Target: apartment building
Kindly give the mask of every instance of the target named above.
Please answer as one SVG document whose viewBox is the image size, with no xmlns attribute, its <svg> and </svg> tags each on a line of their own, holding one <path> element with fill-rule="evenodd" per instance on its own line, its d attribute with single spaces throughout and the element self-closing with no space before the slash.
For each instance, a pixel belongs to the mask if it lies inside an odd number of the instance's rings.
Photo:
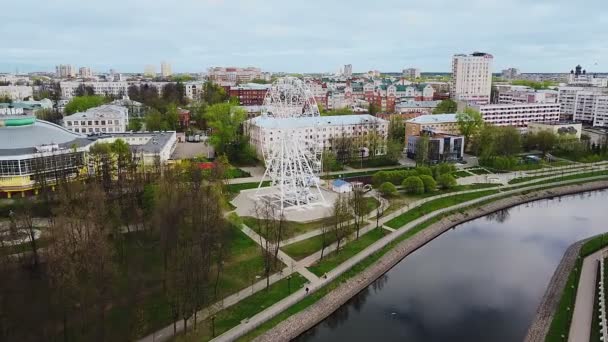
<svg viewBox="0 0 608 342">
<path fill-rule="evenodd" d="M 411 79 L 421 78 L 421 74 L 420 69 L 416 68 L 407 68 L 402 71 L 403 77 Z"/>
<path fill-rule="evenodd" d="M 354 138 L 358 137 L 362 138 L 375 131 L 380 137 L 383 143 L 377 145 L 376 155 L 381 155 L 386 153 L 386 142 L 388 135 L 388 121 L 366 114 L 364 115 L 352 115 L 309 117 L 278 119 L 261 116 L 246 121 L 245 127 L 250 137 L 250 142 L 256 150 L 258 156 L 262 157 L 264 148 L 268 144 L 287 131 L 293 136 L 299 138 L 303 141 L 307 139 L 313 139 L 319 142 L 325 150 L 332 151 L 332 143 L 334 139 L 345 137 Z"/>
<path fill-rule="evenodd" d="M 86 111 L 72 114 L 63 118 L 63 126 L 70 131 L 77 133 L 91 134 L 92 133 L 120 133 L 126 131 L 128 120 L 128 108 L 114 105 L 103 105 L 98 107 L 92 108 Z"/>
<path fill-rule="evenodd" d="M 59 78 L 68 78 L 75 77 L 75 68 L 71 65 L 65 65 L 61 64 L 56 66 L 56 76 Z"/>
<path fill-rule="evenodd" d="M 161 76 L 164 77 L 168 77 L 172 75 L 172 69 L 171 64 L 165 61 L 164 61 L 162 62 L 161 63 Z"/>
<path fill-rule="evenodd" d="M 473 105 L 472 107 L 481 113 L 484 122 L 498 126 L 513 126 L 522 129 L 526 129 L 529 123 L 538 122 L 559 121 L 560 115 L 560 105 L 557 103 L 515 103 L 511 104 L 497 104 Z"/>
<path fill-rule="evenodd" d="M 93 75 L 92 70 L 88 67 L 82 67 L 80 68 L 79 69 L 79 77 L 84 78 L 89 78 L 93 77 Z"/>
<path fill-rule="evenodd" d="M 559 92 L 554 90 L 542 90 L 526 89 L 522 90 L 516 89 L 511 89 L 505 91 L 499 90 L 498 99 L 498 104 L 530 103 L 558 103 L 558 98 Z"/>
<path fill-rule="evenodd" d="M 241 85 L 233 86 L 229 87 L 229 94 L 231 97 L 235 97 L 239 99 L 239 104 L 247 106 L 254 105 L 262 105 L 266 94 L 271 85 L 269 84 L 246 83 Z"/>
<path fill-rule="evenodd" d="M 252 82 L 255 79 L 262 79 L 262 73 L 260 68 L 250 67 L 243 68 L 237 67 L 213 67 L 208 69 L 208 78 L 213 81 L 217 83 L 227 83 L 231 84 Z"/>
<path fill-rule="evenodd" d="M 437 114 L 435 115 L 422 115 L 406 121 L 405 130 L 405 141 L 407 144 L 409 136 L 419 136 L 423 131 L 430 132 L 452 134 L 459 134 L 459 129 L 456 117 L 456 114 Z"/>
<path fill-rule="evenodd" d="M 608 89 L 595 87 L 559 87 L 559 101 L 561 113 L 561 120 L 570 121 L 579 121 L 589 125 L 600 126 L 607 126 L 605 118 L 607 114 L 605 106 L 608 96 Z"/>
<path fill-rule="evenodd" d="M 452 71 L 451 98 L 457 101 L 463 101 L 484 104 L 490 103 L 491 88 L 492 80 L 492 65 L 493 57 L 491 54 L 480 52 L 475 52 L 469 55 L 461 54 L 454 55 L 452 61 Z"/>
<path fill-rule="evenodd" d="M 126 82 L 84 82 L 64 81 L 60 83 L 62 98 L 66 99 L 70 99 L 75 96 L 75 92 L 77 88 L 82 85 L 93 88 L 95 94 L 102 95 L 111 95 L 117 97 L 121 97 L 127 95 L 128 91 L 129 84 Z"/>
<path fill-rule="evenodd" d="M 8 85 L 6 86 L 0 86 L 0 97 L 7 97 L 14 101 L 20 101 L 33 96 L 33 88 L 30 86 Z"/>
</svg>

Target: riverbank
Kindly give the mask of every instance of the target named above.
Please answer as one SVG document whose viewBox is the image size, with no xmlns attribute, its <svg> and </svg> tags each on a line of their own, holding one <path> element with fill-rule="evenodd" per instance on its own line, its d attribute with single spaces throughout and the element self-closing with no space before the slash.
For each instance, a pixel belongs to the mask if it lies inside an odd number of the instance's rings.
<svg viewBox="0 0 608 342">
<path fill-rule="evenodd" d="M 344 304 L 351 298 L 393 267 L 405 257 L 435 238 L 455 226 L 491 213 L 525 203 L 542 199 L 595 190 L 608 188 L 608 181 L 599 181 L 576 185 L 569 185 L 543 190 L 533 191 L 523 194 L 500 199 L 444 217 L 440 220 L 429 225 L 429 226 L 403 241 L 386 253 L 370 267 L 342 283 L 338 287 L 310 306 L 285 320 L 255 339 L 255 341 L 283 341 L 295 338 L 320 322 Z"/>
</svg>

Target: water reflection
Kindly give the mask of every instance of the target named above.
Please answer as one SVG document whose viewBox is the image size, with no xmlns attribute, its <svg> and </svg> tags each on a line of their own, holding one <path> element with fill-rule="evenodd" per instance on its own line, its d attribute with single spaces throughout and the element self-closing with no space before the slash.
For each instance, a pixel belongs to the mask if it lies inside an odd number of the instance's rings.
<svg viewBox="0 0 608 342">
<path fill-rule="evenodd" d="M 372 340 L 393 341 L 515 341 L 523 338 L 547 284 L 565 249 L 574 241 L 606 230 L 608 191 L 600 191 L 529 203 L 466 223 L 448 232 L 411 255 L 318 326 L 298 339 L 302 341 L 368 341 Z"/>
</svg>

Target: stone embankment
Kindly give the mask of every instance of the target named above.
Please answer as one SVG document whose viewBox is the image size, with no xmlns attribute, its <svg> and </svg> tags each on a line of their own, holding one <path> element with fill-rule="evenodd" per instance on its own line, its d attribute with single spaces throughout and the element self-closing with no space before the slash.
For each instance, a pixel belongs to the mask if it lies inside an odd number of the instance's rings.
<svg viewBox="0 0 608 342">
<path fill-rule="evenodd" d="M 526 194 L 513 196 L 488 203 L 450 215 L 434 223 L 415 235 L 401 242 L 372 265 L 357 275 L 349 279 L 311 306 L 287 319 L 254 340 L 255 341 L 287 341 L 295 338 L 313 327 L 331 314 L 350 299 L 396 265 L 405 257 L 448 230 L 458 225 L 494 212 L 532 201 L 588 191 L 608 188 L 608 181 L 598 181 L 589 183 L 574 185 L 570 185 L 544 190 L 532 191 Z M 549 324 L 557 302 L 560 298 L 556 298 L 560 283 L 563 289 L 564 275 L 567 280 L 567 274 L 563 269 L 551 282 L 554 294 L 544 298 L 546 320 Z M 546 322 L 535 321 L 534 325 L 543 326 L 547 326 Z"/>
</svg>

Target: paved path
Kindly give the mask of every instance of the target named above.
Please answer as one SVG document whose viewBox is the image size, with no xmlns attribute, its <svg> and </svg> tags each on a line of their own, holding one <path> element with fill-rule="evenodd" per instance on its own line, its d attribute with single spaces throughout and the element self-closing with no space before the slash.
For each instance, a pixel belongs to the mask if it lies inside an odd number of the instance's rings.
<svg viewBox="0 0 608 342">
<path fill-rule="evenodd" d="M 584 259 L 576 296 L 574 310 L 570 327 L 568 341 L 570 342 L 585 341 L 589 341 L 593 316 L 594 304 L 598 261 L 602 256 L 605 251 L 608 251 L 607 247 L 588 256 Z"/>
</svg>

